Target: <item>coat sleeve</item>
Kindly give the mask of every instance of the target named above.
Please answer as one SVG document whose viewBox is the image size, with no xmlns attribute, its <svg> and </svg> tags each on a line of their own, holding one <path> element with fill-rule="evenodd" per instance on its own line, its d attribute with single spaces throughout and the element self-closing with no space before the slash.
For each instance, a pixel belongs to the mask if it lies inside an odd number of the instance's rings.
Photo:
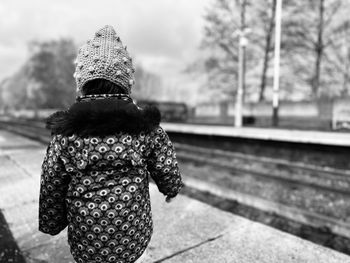
<svg viewBox="0 0 350 263">
<path fill-rule="evenodd" d="M 174 147 L 166 132 L 160 127 L 159 127 L 152 132 L 152 143 L 153 141 L 152 151 L 149 157 L 147 165 L 148 169 L 160 192 L 169 197 L 175 197 L 179 192 L 183 186 L 181 175 L 179 170 Z"/>
<path fill-rule="evenodd" d="M 39 231 L 52 235 L 56 235 L 62 231 L 68 224 L 66 213 L 65 197 L 66 195 L 69 181 L 67 172 L 65 171 L 63 162 L 60 158 L 62 148 L 61 147 L 59 137 L 54 136 L 47 149 L 42 166 L 41 177 L 41 181 L 39 201 Z"/>
</svg>

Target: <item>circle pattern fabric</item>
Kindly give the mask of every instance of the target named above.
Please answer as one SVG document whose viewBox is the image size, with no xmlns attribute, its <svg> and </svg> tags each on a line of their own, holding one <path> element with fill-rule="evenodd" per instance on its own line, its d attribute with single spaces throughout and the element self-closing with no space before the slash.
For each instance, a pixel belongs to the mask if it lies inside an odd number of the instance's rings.
<svg viewBox="0 0 350 263">
<path fill-rule="evenodd" d="M 182 183 L 173 146 L 164 130 L 159 127 L 148 134 L 141 133 L 137 135 L 120 133 L 104 137 L 88 137 L 82 138 L 76 135 L 68 137 L 56 135 L 50 143 L 42 167 L 39 219 L 39 229 L 45 233 L 56 234 L 68 226 L 68 241 L 74 258 L 78 263 L 93 262 L 116 262 L 120 263 L 135 262 L 143 253 L 150 241 L 153 230 L 152 216 L 149 192 L 149 174 L 153 177 L 160 191 L 164 194 L 173 197 L 181 190 Z"/>
</svg>

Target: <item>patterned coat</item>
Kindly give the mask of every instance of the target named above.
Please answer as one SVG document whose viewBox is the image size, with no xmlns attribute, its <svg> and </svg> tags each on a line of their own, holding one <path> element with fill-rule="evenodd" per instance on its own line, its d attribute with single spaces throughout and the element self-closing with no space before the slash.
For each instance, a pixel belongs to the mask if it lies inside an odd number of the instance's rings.
<svg viewBox="0 0 350 263">
<path fill-rule="evenodd" d="M 49 118 L 48 126 L 52 131 L 53 137 L 49 145 L 42 166 L 39 212 L 39 230 L 55 236 L 68 226 L 68 241 L 74 259 L 78 262 L 135 262 L 142 254 L 150 241 L 152 233 L 152 218 L 149 191 L 149 175 L 153 178 L 160 192 L 170 197 L 176 196 L 183 185 L 179 171 L 173 145 L 165 131 L 159 126 L 160 114 L 156 109 L 139 110 L 129 99 L 112 97 L 88 96 L 75 103 L 68 111 L 56 113 Z"/>
</svg>

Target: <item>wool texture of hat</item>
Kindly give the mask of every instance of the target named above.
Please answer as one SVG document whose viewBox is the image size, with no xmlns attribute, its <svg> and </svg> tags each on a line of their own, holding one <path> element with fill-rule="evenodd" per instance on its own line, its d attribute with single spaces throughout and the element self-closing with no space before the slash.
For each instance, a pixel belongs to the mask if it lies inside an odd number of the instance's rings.
<svg viewBox="0 0 350 263">
<path fill-rule="evenodd" d="M 73 75 L 76 81 L 78 93 L 82 89 L 83 85 L 87 82 L 94 79 L 106 79 L 118 85 L 125 90 L 127 94 L 131 94 L 131 89 L 134 84 L 134 74 L 135 70 L 132 64 L 132 59 L 127 51 L 126 46 L 124 46 L 116 32 L 112 26 L 106 25 L 95 33 L 95 36 L 80 48 L 76 60 L 75 59 L 76 69 L 74 75 Z"/>
</svg>

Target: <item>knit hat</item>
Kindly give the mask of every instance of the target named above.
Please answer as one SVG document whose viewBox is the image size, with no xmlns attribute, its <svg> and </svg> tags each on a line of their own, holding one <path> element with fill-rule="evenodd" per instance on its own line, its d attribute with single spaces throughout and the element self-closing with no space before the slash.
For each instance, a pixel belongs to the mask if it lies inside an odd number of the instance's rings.
<svg viewBox="0 0 350 263">
<path fill-rule="evenodd" d="M 76 66 L 76 70 L 73 76 L 75 78 L 77 86 L 77 91 L 80 91 L 85 83 L 91 80 L 100 78 L 108 80 L 118 85 L 125 90 L 127 94 L 131 94 L 131 88 L 134 83 L 134 72 L 135 70 L 132 65 L 132 59 L 128 53 L 126 47 L 122 43 L 112 26 L 106 25 L 95 33 L 94 39 L 90 40 L 79 49 L 78 55 L 75 61 Z"/>
</svg>

